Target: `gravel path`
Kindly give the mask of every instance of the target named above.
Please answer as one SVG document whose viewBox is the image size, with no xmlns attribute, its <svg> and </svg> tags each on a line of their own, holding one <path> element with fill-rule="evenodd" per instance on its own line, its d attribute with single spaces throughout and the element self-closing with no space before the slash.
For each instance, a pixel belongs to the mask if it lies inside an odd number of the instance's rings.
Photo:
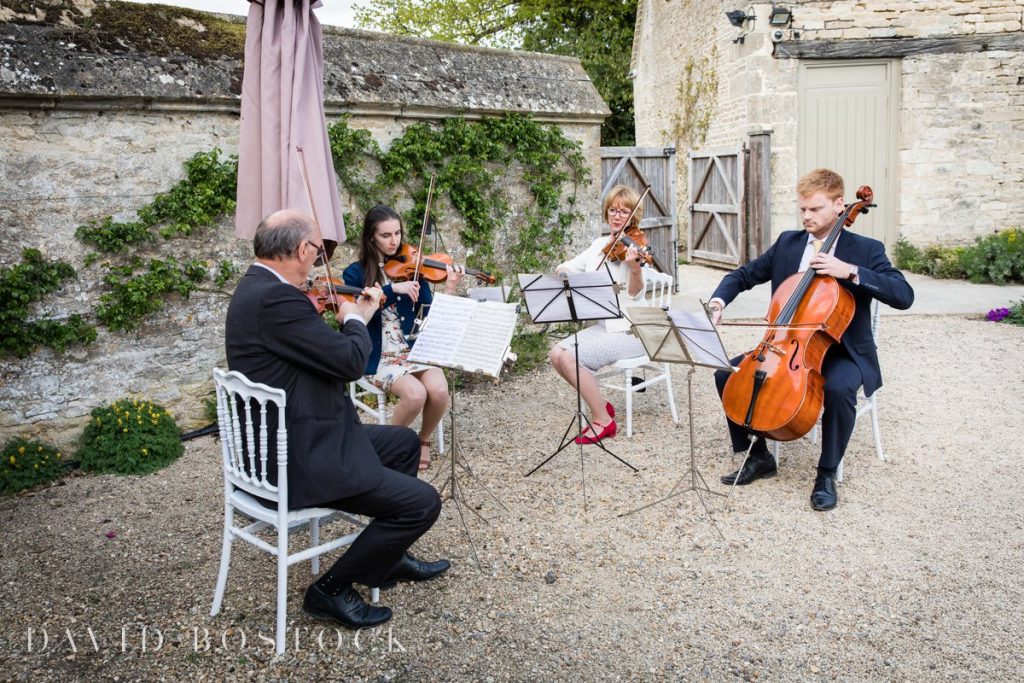
<svg viewBox="0 0 1024 683">
<path fill-rule="evenodd" d="M 720 540 L 693 492 L 625 519 L 616 515 L 666 494 L 686 468 L 687 424 L 672 425 L 659 388 L 638 396 L 634 437 L 613 439 L 612 450 L 641 469 L 637 475 L 591 447 L 582 473 L 577 450 L 571 448 L 529 479 L 522 476 L 556 444 L 569 418 L 574 397 L 549 369 L 458 395 L 460 438 L 479 480 L 463 480 L 469 502 L 489 524 L 468 513 L 467 522 L 486 569 L 477 568 L 453 504 L 416 548 L 423 557 L 450 557 L 455 566 L 444 579 L 383 593 L 396 616 L 388 628 L 354 637 L 301 614 L 301 595 L 310 578 L 307 565 L 297 565 L 289 580 L 290 649 L 282 659 L 273 658 L 274 564 L 267 555 L 237 545 L 223 612 L 207 617 L 217 572 L 222 516 L 219 445 L 212 437 L 189 442 L 185 457 L 150 477 L 74 476 L 44 490 L 0 501 L 0 678 L 12 680 L 536 680 L 657 679 L 836 680 L 1004 680 L 1019 676 L 1018 640 L 1024 629 L 1024 520 L 1017 434 L 1024 433 L 1024 329 L 961 318 L 908 316 L 883 320 L 882 365 L 887 384 L 880 395 L 886 463 L 875 459 L 869 425 L 859 424 L 850 444 L 838 510 L 815 514 L 808 504 L 817 449 L 805 441 L 785 445 L 780 475 L 710 502 L 726 540 Z M 710 371 L 699 370 L 693 383 L 698 466 L 718 491 L 717 477 L 732 467 Z M 737 352 L 757 335 L 749 328 L 731 328 L 724 339 Z M 686 419 L 685 374 L 677 371 L 674 382 L 681 415 Z M 502 500 L 509 512 L 495 505 L 486 489 Z"/>
</svg>

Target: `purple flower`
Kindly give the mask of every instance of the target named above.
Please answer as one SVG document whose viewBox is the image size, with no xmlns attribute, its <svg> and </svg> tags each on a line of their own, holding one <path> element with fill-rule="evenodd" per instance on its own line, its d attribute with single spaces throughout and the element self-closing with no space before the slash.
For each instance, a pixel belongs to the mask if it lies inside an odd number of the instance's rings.
<svg viewBox="0 0 1024 683">
<path fill-rule="evenodd" d="M 113 539 L 117 537 L 117 533 L 113 530 L 106 532 L 104 535 L 109 539 Z"/>
<path fill-rule="evenodd" d="M 994 322 L 999 322 L 1010 316 L 1010 310 L 1004 307 L 1004 308 L 991 309 L 987 314 L 987 320 Z"/>
</svg>

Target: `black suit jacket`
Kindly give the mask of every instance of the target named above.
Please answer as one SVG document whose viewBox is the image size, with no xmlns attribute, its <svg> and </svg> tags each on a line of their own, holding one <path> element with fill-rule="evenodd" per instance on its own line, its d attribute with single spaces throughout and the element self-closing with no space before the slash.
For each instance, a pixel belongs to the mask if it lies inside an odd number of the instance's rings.
<svg viewBox="0 0 1024 683">
<path fill-rule="evenodd" d="M 320 318 L 311 302 L 295 287 L 281 281 L 264 267 L 253 265 L 246 272 L 233 295 L 226 317 L 226 350 L 229 369 L 240 371 L 251 380 L 284 389 L 287 398 L 288 466 L 289 509 L 319 505 L 370 490 L 381 482 L 383 468 L 345 390 L 346 383 L 362 376 L 372 345 L 364 324 L 349 320 L 338 333 Z M 271 447 L 268 478 L 276 483 L 276 455 Z M 268 416 L 268 427 L 276 427 L 277 413 Z"/>
<path fill-rule="evenodd" d="M 869 396 L 883 384 L 875 344 L 870 327 L 870 305 L 872 297 L 900 311 L 909 308 L 914 301 L 914 292 L 900 271 L 892 266 L 885 253 L 884 245 L 877 240 L 843 230 L 839 237 L 834 253 L 835 257 L 858 267 L 859 285 L 849 281 L 840 281 L 840 285 L 846 288 L 853 294 L 856 307 L 853 319 L 841 338 L 841 342 L 857 365 L 861 372 L 865 394 Z M 797 272 L 807 243 L 807 232 L 803 230 L 783 232 L 769 250 L 753 261 L 730 273 L 722 280 L 712 297 L 721 299 L 727 306 L 739 293 L 770 280 L 773 293 L 785 279 Z"/>
</svg>

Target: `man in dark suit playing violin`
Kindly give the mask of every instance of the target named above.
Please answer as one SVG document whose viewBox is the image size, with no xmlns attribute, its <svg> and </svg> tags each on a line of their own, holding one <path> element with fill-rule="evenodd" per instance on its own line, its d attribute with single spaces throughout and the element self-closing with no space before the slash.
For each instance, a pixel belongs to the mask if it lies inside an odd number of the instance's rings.
<svg viewBox="0 0 1024 683">
<path fill-rule="evenodd" d="M 784 232 L 762 256 L 725 276 L 715 291 L 709 304 L 713 323 L 718 323 L 725 308 L 739 293 L 770 280 L 773 293 L 787 277 L 812 267 L 819 275 L 832 276 L 854 296 L 855 313 L 840 342 L 830 346 L 822 363 L 822 373 L 825 379 L 822 421 L 822 449 L 810 505 L 816 510 L 830 510 L 836 506 L 835 473 L 844 454 L 856 420 L 856 393 L 861 384 L 869 397 L 882 384 L 879 364 L 870 324 L 870 307 L 872 298 L 900 310 L 910 308 L 915 295 L 900 271 L 891 265 L 881 242 L 843 229 L 831 253 L 817 252 L 844 209 L 842 177 L 828 169 L 817 169 L 802 177 L 797 184 L 797 197 L 803 229 Z M 760 478 L 775 476 L 776 464 L 763 439 L 757 439 L 743 468 L 720 478 L 726 484 L 747 485 Z M 728 424 L 734 452 L 746 451 L 750 446 L 749 434 L 743 427 L 729 420 Z M 716 378 L 718 393 L 722 395 L 729 371 L 717 371 Z M 733 366 L 738 364 L 743 356 L 733 359 Z"/>
<path fill-rule="evenodd" d="M 379 307 L 380 288 L 368 288 L 356 302 L 342 302 L 336 315 L 341 331 L 335 331 L 321 319 L 310 300 L 300 291 L 314 263 L 325 255 L 316 225 L 308 215 L 293 211 L 279 211 L 264 219 L 252 240 L 256 259 L 237 286 L 226 315 L 226 351 L 229 368 L 244 373 L 250 380 L 285 389 L 287 400 L 289 506 L 297 508 L 322 505 L 374 518 L 331 568 L 308 588 L 303 605 L 306 612 L 357 629 L 379 624 L 391 618 L 390 608 L 366 604 L 351 583 L 385 587 L 397 581 L 422 581 L 447 571 L 448 561 L 422 562 L 406 551 L 434 523 L 442 507 L 436 489 L 416 478 L 420 449 L 418 434 L 404 427 L 360 424 L 354 406 L 345 392 L 346 383 L 362 376 L 372 344 L 365 324 Z M 276 428 L 276 411 L 268 411 L 268 429 Z M 269 478 L 276 478 L 276 468 L 269 469 Z"/>
</svg>

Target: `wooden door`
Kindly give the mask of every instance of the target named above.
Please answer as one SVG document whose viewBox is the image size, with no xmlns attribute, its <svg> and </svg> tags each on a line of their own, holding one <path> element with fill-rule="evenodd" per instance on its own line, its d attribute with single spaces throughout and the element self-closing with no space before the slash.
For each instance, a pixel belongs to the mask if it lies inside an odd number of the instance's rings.
<svg viewBox="0 0 1024 683">
<path fill-rule="evenodd" d="M 688 235 L 688 256 L 691 261 L 714 266 L 735 268 L 746 261 L 746 250 L 744 190 L 745 156 L 742 147 L 723 149 L 694 151 L 689 154 L 689 179 L 690 223 Z"/>
<path fill-rule="evenodd" d="M 856 201 L 855 192 L 860 185 L 872 186 L 878 207 L 858 219 L 853 229 L 858 233 L 870 236 L 892 246 L 898 236 L 897 211 L 898 181 L 896 171 L 898 138 L 899 60 L 803 61 L 799 70 L 799 175 L 819 167 L 830 168 L 843 176 L 846 184 L 845 201 Z M 800 226 L 794 209 L 794 227 Z"/>
<path fill-rule="evenodd" d="M 658 261 L 668 270 L 674 281 L 673 287 L 678 290 L 676 270 L 678 239 L 675 197 L 675 148 L 617 147 L 601 147 L 602 188 L 601 199 L 602 204 L 609 191 L 616 185 L 625 185 L 642 193 L 645 187 L 650 186 L 651 190 L 643 202 L 643 215 L 640 224 L 648 243 Z M 603 226 L 604 233 L 608 232 L 607 224 Z"/>
</svg>

